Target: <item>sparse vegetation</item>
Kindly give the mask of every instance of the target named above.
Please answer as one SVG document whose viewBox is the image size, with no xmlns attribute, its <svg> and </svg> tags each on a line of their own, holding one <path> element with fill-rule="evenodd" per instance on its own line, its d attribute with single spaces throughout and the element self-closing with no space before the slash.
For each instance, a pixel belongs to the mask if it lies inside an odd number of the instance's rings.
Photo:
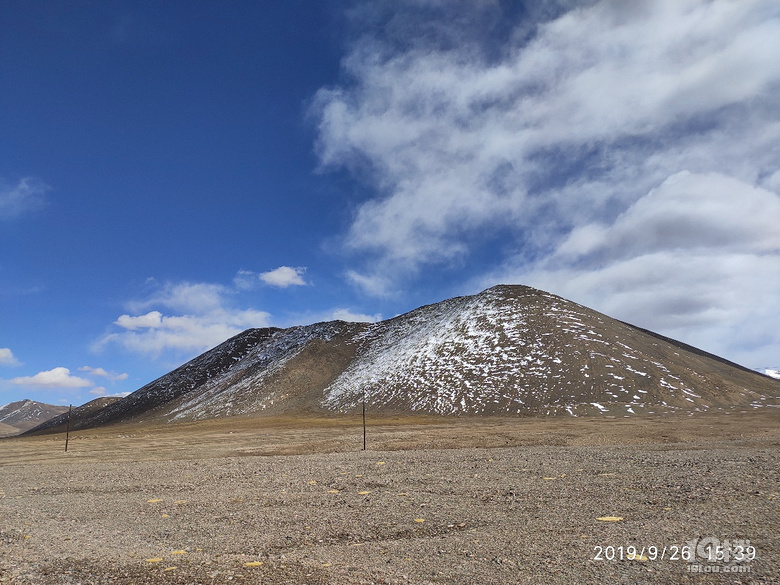
<svg viewBox="0 0 780 585">
<path fill-rule="evenodd" d="M 238 418 L 168 425 L 126 424 L 73 433 L 68 454 L 62 452 L 62 435 L 5 439 L 0 444 L 0 583 L 19 585 L 59 585 L 63 583 L 163 584 L 294 583 L 362 584 L 367 583 L 700 583 L 681 560 L 594 561 L 594 546 L 680 545 L 694 538 L 749 539 L 759 554 L 737 582 L 771 583 L 780 579 L 778 512 L 780 476 L 780 412 L 656 417 L 568 419 L 400 417 L 368 420 L 369 451 L 362 451 L 361 416 L 318 418 Z M 709 576 L 709 582 L 736 582 L 725 576 Z"/>
</svg>

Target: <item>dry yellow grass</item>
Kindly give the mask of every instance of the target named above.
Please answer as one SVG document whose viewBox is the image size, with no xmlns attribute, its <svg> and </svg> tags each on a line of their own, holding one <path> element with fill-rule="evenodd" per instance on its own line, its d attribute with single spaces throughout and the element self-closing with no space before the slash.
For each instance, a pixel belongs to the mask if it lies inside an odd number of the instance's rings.
<svg viewBox="0 0 780 585">
<path fill-rule="evenodd" d="M 562 446 L 653 444 L 697 442 L 704 440 L 739 440 L 780 436 L 780 411 L 753 412 L 619 418 L 557 418 L 398 416 L 386 416 L 368 420 L 368 450 L 385 451 L 439 448 L 477 448 L 539 445 Z M 353 451 L 362 450 L 362 424 L 359 417 L 337 416 L 319 417 L 276 416 L 272 417 L 231 418 L 173 424 L 152 424 L 136 423 L 115 425 L 71 433 L 67 458 L 88 461 L 154 460 L 159 459 L 194 459 L 229 456 L 284 455 Z M 32 437 L 3 439 L 0 443 L 0 464 L 63 461 L 64 434 Z"/>
</svg>

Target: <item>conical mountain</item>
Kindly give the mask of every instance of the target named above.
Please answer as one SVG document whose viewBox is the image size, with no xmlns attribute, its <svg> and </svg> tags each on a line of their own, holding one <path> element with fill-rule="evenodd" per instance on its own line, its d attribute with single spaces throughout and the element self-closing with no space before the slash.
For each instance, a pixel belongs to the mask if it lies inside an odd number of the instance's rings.
<svg viewBox="0 0 780 585">
<path fill-rule="evenodd" d="M 346 371 L 326 389 L 325 405 L 342 411 L 354 407 L 365 389 L 371 404 L 439 414 L 476 414 L 575 415 L 606 413 L 614 415 L 722 408 L 777 402 L 780 386 L 766 377 L 687 345 L 619 321 L 555 295 L 523 286 L 497 286 L 472 297 L 462 297 L 418 309 L 400 317 L 376 325 L 364 335 L 364 348 Z"/>
<path fill-rule="evenodd" d="M 525 286 L 500 285 L 473 296 L 457 297 L 375 324 L 332 322 L 282 329 L 250 329 L 106 408 L 76 421 L 75 429 L 133 419 L 168 421 L 199 420 L 233 415 L 346 413 L 356 410 L 364 399 L 373 412 L 455 415 L 570 416 L 595 415 L 618 416 L 759 408 L 780 404 L 780 382 L 688 345 L 627 324 L 552 294 Z"/>
</svg>

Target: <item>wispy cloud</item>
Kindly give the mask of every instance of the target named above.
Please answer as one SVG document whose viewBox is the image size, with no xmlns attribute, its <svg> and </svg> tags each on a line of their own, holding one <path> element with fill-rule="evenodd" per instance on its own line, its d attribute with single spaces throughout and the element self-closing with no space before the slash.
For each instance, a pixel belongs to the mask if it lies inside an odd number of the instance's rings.
<svg viewBox="0 0 780 585">
<path fill-rule="evenodd" d="M 365 271 L 349 270 L 345 274 L 347 281 L 356 286 L 369 295 L 375 297 L 389 297 L 395 295 L 399 292 L 392 275 L 372 270 Z M 387 263 L 380 261 L 381 266 Z"/>
<path fill-rule="evenodd" d="M 198 283 L 186 282 L 158 284 L 153 281 L 149 281 L 153 291 L 143 299 L 129 302 L 127 307 L 136 312 L 156 306 L 164 307 L 184 312 L 199 313 L 205 313 L 220 309 L 231 292 L 228 288 L 220 284 L 212 283 Z"/>
<path fill-rule="evenodd" d="M 14 184 L 10 184 L 0 179 L 0 220 L 6 220 L 15 219 L 27 213 L 41 208 L 45 203 L 45 194 L 49 189 L 48 185 L 35 178 L 27 177 L 21 179 Z"/>
<path fill-rule="evenodd" d="M 778 263 L 775 211 L 780 190 L 780 169 L 775 154 L 780 147 L 780 59 L 780 6 L 769 0 L 647 0 L 638 2 L 551 3 L 552 10 L 508 26 L 508 3 L 426 3 L 427 24 L 412 24 L 403 14 L 420 8 L 414 3 L 377 3 L 385 8 L 366 8 L 359 13 L 364 30 L 343 62 L 349 82 L 318 91 L 312 110 L 320 129 L 317 150 L 323 169 L 346 168 L 374 189 L 376 196 L 360 204 L 343 242 L 355 261 L 348 280 L 378 297 L 437 266 L 464 267 L 483 281 L 496 276 L 534 281 L 562 294 L 575 292 L 606 312 L 621 308 L 620 315 L 654 328 L 697 322 L 701 336 L 728 311 L 734 329 L 758 319 L 753 302 L 776 294 L 777 284 L 768 274 Z M 767 341 L 765 327 L 741 335 L 741 348 Z M 656 292 L 654 310 L 640 311 L 649 287 Z M 729 291 L 751 288 L 747 298 Z M 486 265 L 487 249 L 497 251 Z"/>
<path fill-rule="evenodd" d="M 88 366 L 83 366 L 78 368 L 79 372 L 84 372 L 89 375 L 107 378 L 112 381 L 123 381 L 129 378 L 128 373 L 122 373 L 110 372 L 100 367 L 95 368 Z"/>
</svg>

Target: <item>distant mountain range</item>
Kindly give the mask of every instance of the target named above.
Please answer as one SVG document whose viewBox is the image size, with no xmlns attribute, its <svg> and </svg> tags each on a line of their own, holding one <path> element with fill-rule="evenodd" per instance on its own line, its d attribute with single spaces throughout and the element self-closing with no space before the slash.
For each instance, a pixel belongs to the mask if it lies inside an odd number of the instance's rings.
<svg viewBox="0 0 780 585">
<path fill-rule="evenodd" d="M 57 406 L 29 400 L 23 400 L 10 403 L 0 407 L 0 437 L 16 435 L 37 426 L 45 421 L 50 419 L 67 411 L 69 407 Z"/>
<path fill-rule="evenodd" d="M 153 422 L 189 421 L 231 416 L 275 414 L 328 414 L 357 412 L 365 398 L 366 408 L 373 413 L 419 413 L 449 415 L 572 416 L 613 416 L 756 409 L 780 406 L 780 382 L 696 348 L 612 318 L 552 294 L 524 286 L 499 285 L 476 295 L 448 299 L 375 324 L 335 321 L 285 329 L 269 328 L 247 330 L 124 398 L 101 407 L 74 413 L 72 427 L 78 429 L 131 420 Z M 30 431 L 35 433 L 63 431 L 66 417 L 58 416 Z"/>
</svg>

